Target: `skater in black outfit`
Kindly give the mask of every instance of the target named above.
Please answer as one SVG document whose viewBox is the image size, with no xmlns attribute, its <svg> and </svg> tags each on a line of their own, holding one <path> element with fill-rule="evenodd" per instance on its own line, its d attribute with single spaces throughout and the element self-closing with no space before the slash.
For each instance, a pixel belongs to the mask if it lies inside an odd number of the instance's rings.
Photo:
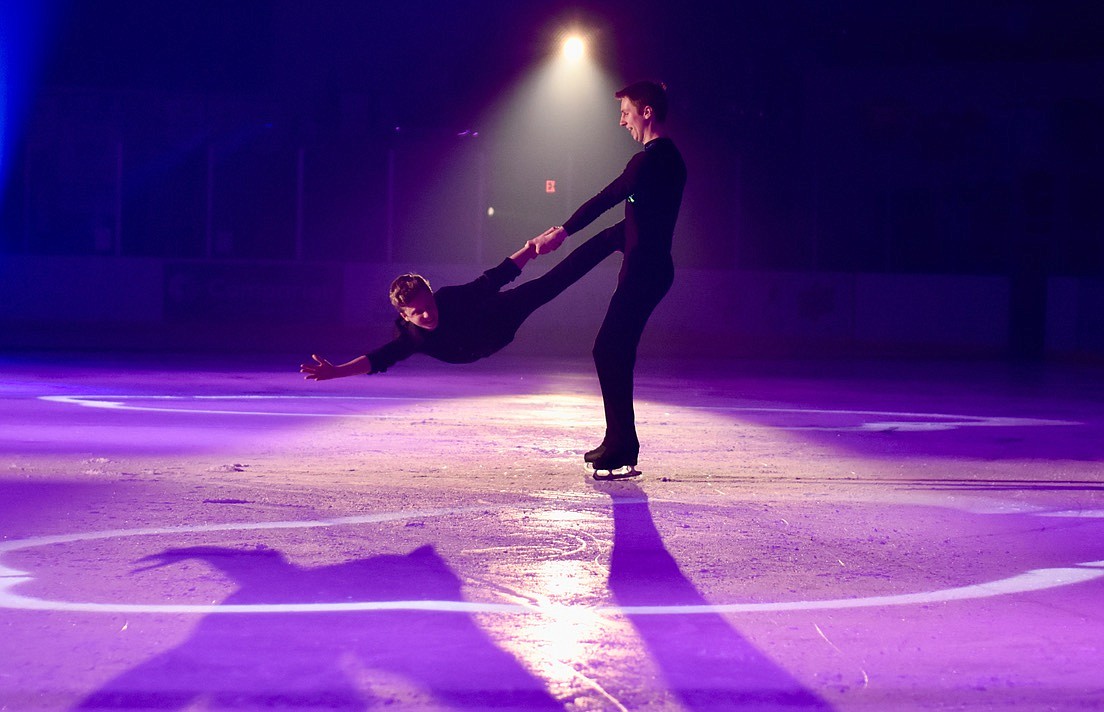
<svg viewBox="0 0 1104 712">
<path fill-rule="evenodd" d="M 646 321 L 673 283 L 672 239 L 686 178 L 686 167 L 678 150 L 663 127 L 667 111 L 666 87 L 655 82 L 637 82 L 614 94 L 621 100 L 620 123 L 645 149 L 633 156 L 620 176 L 582 206 L 561 227 L 553 228 L 533 240 L 540 255 L 558 248 L 567 237 L 586 227 L 604 212 L 624 201 L 626 218 L 613 227 L 623 236 L 624 258 L 616 289 L 594 345 L 593 354 L 604 402 L 606 433 L 601 445 L 584 455 L 597 471 L 609 471 L 637 464 L 639 449 L 633 406 L 633 374 L 637 349 Z"/>
<path fill-rule="evenodd" d="M 301 364 L 300 370 L 308 380 L 325 380 L 354 375 L 382 373 L 399 361 L 419 352 L 448 363 L 470 363 L 495 353 L 511 342 L 522 323 L 537 309 L 564 291 L 613 252 L 623 249 L 623 232 L 611 228 L 596 235 L 580 246 L 544 275 L 507 291 L 499 290 L 520 275 L 523 266 L 537 255 L 534 238 L 522 249 L 470 283 L 442 288 L 435 293 L 423 277 L 412 274 L 402 275 L 392 282 L 391 299 L 399 314 L 395 322 L 396 334 L 393 340 L 366 354 L 338 366 L 314 354 L 314 363 Z"/>
</svg>

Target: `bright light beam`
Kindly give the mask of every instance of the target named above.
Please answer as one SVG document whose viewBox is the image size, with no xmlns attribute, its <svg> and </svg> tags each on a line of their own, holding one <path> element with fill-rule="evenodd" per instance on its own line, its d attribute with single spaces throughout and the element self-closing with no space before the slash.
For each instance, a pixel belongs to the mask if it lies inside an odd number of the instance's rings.
<svg viewBox="0 0 1104 712">
<path fill-rule="evenodd" d="M 578 36 L 570 36 L 565 41 L 563 45 L 563 54 L 566 59 L 572 62 L 578 62 L 584 57 L 585 51 L 585 44 L 582 38 Z"/>
</svg>

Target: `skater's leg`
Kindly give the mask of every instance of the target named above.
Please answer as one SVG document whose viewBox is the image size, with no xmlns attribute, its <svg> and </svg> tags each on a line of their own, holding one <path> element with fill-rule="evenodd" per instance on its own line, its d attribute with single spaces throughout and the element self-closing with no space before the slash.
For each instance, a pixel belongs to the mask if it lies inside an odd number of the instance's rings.
<svg viewBox="0 0 1104 712">
<path fill-rule="evenodd" d="M 579 246 L 545 274 L 515 288 L 502 293 L 503 302 L 513 321 L 519 325 L 534 311 L 556 297 L 590 271 L 611 254 L 623 248 L 624 240 L 624 227 L 622 222 L 597 234 Z"/>
<path fill-rule="evenodd" d="M 608 312 L 594 344 L 593 355 L 602 393 L 606 423 L 606 434 L 601 448 L 587 459 L 599 463 L 609 456 L 628 460 L 614 465 L 635 464 L 639 446 L 635 426 L 635 415 L 633 405 L 633 374 L 639 342 L 648 319 L 670 287 L 673 277 L 673 269 L 668 264 L 629 270 L 612 297 Z"/>
</svg>

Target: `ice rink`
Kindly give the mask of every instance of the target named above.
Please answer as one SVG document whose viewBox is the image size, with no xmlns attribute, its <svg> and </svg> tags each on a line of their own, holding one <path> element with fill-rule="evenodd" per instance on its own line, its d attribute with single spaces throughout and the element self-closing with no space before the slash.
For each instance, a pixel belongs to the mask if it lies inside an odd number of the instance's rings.
<svg viewBox="0 0 1104 712">
<path fill-rule="evenodd" d="M 125 709 L 417 709 L 710 710 L 1101 709 L 1104 699 L 1104 383 L 1099 368 L 891 362 L 641 362 L 636 383 L 642 477 L 602 484 L 585 475 L 581 457 L 601 439 L 601 402 L 590 363 L 498 357 L 470 366 L 447 366 L 417 357 L 381 375 L 313 384 L 296 373 L 303 356 L 262 362 L 154 356 L 7 356 L 0 367 L 0 710 Z"/>
</svg>

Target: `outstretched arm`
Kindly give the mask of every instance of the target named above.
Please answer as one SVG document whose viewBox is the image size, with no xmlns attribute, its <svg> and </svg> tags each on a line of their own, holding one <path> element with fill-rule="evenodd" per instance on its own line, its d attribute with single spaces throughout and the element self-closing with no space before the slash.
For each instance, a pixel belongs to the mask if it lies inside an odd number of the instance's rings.
<svg viewBox="0 0 1104 712">
<path fill-rule="evenodd" d="M 563 227 L 567 235 L 575 234 L 587 226 L 609 209 L 630 198 L 639 184 L 642 170 L 645 160 L 645 153 L 641 151 L 632 157 L 621 174 L 601 191 L 577 209 L 573 215 L 564 223 Z"/>
<path fill-rule="evenodd" d="M 622 174 L 595 196 L 582 205 L 562 226 L 553 227 L 528 242 L 535 245 L 537 254 L 542 255 L 552 252 L 559 248 L 569 235 L 577 233 L 596 219 L 604 212 L 630 197 L 639 178 L 644 153 L 638 153 L 628 164 Z"/>
<path fill-rule="evenodd" d="M 519 269 L 523 269 L 525 265 L 539 254 L 537 246 L 535 242 L 538 238 L 533 238 L 525 243 L 524 247 L 509 257 Z"/>
<path fill-rule="evenodd" d="M 366 374 L 372 370 L 371 362 L 367 356 L 360 356 L 346 363 L 334 366 L 330 361 L 313 354 L 314 364 L 305 363 L 300 365 L 300 372 L 306 374 L 304 379 L 320 381 L 343 377 Z"/>
</svg>

